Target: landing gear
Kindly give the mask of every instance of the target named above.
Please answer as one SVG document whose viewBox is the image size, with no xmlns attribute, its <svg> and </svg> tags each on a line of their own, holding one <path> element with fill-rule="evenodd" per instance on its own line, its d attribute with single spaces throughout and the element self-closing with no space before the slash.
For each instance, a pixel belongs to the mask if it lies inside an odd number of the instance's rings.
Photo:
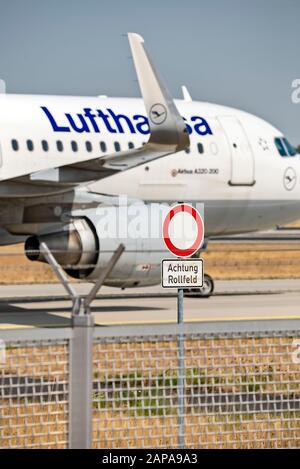
<svg viewBox="0 0 300 469">
<path fill-rule="evenodd" d="M 209 275 L 204 273 L 203 283 L 203 287 L 197 288 L 184 289 L 184 295 L 186 296 L 190 296 L 202 298 L 208 298 L 213 294 L 214 290 L 214 283 L 213 278 Z M 199 250 L 191 257 L 194 258 L 198 258 L 201 256 L 201 252 L 205 251 L 207 248 L 208 243 L 209 239 L 205 238 L 204 242 L 200 250 Z"/>
<path fill-rule="evenodd" d="M 214 283 L 213 279 L 210 275 L 206 274 L 204 274 L 204 278 L 203 285 L 202 287 L 198 288 L 185 289 L 184 292 L 185 296 L 190 296 L 197 297 L 208 298 L 213 294 L 214 290 Z"/>
</svg>

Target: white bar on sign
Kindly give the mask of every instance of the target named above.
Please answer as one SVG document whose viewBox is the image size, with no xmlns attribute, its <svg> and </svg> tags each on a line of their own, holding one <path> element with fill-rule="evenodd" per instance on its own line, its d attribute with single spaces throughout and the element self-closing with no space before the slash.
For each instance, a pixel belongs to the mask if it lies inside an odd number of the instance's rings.
<svg viewBox="0 0 300 469">
<path fill-rule="evenodd" d="M 167 288 L 198 288 L 203 286 L 203 259 L 196 259 L 192 258 L 190 259 L 164 259 L 162 262 L 162 287 Z"/>
</svg>

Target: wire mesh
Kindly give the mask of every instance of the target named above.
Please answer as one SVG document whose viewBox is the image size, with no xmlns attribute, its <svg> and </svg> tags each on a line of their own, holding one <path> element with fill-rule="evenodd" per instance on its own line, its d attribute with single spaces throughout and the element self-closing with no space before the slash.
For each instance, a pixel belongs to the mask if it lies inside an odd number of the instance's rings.
<svg viewBox="0 0 300 469">
<path fill-rule="evenodd" d="M 98 448 L 300 448 L 300 331 L 256 332 L 247 331 L 236 333 L 230 332 L 224 333 L 217 323 L 210 323 L 214 330 L 210 334 L 201 332 L 200 325 L 184 334 L 161 332 L 150 335 L 150 326 L 143 326 L 141 334 L 126 336 L 126 328 L 112 338 L 105 334 L 105 330 L 100 331 L 94 340 L 93 363 L 93 447 Z M 69 396 L 69 339 L 33 340 L 23 339 L 20 330 L 20 340 L 5 342 L 0 369 L 0 448 L 64 448 L 68 446 Z"/>
<path fill-rule="evenodd" d="M 94 346 L 94 393 L 93 397 L 94 447 L 135 448 L 289 448 L 300 448 L 300 365 L 293 362 L 294 340 L 297 334 L 283 333 L 224 335 L 218 333 L 207 336 L 197 334 L 184 336 L 181 344 L 180 336 L 132 337 L 99 338 Z M 183 407 L 179 407 L 183 394 Z M 180 389 L 182 375 L 184 386 Z M 179 356 L 182 349 L 184 357 Z"/>
<path fill-rule="evenodd" d="M 66 448 L 68 439 L 68 341 L 62 340 L 45 340 L 25 341 L 21 341 L 5 343 L 5 355 L 0 364 L 0 448 Z"/>
</svg>

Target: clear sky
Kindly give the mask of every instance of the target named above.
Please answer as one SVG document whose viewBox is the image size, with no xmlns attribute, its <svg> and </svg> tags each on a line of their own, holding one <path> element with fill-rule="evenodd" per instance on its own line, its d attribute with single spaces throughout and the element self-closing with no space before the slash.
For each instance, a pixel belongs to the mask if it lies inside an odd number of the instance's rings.
<svg viewBox="0 0 300 469">
<path fill-rule="evenodd" d="M 7 82 L 7 91 L 13 93 L 38 93 L 88 95 L 107 94 L 113 96 L 138 96 L 139 92 L 125 34 L 129 31 L 137 32 L 144 36 L 147 48 L 174 97 L 180 96 L 180 84 L 186 84 L 194 99 L 215 102 L 240 108 L 261 116 L 280 128 L 296 144 L 300 144 L 300 106 L 291 102 L 291 82 L 300 76 L 300 0 L 122 0 L 0 0 L 0 76 Z"/>
</svg>

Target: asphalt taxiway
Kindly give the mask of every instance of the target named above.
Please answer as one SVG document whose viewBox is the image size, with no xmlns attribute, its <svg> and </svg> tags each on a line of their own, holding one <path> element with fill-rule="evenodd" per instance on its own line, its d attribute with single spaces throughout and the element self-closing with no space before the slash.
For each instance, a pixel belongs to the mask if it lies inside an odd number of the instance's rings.
<svg viewBox="0 0 300 469">
<path fill-rule="evenodd" d="M 184 302 L 184 316 L 186 322 L 198 322 L 210 320 L 255 320 L 300 318 L 300 279 L 289 279 L 285 280 L 250 280 L 216 281 L 215 295 L 208 299 L 204 299 L 196 297 L 185 297 Z M 58 284 L 49 285 L 18 285 L 0 286 L 0 329 L 43 327 L 64 327 L 70 325 L 71 302 L 68 298 L 62 286 Z M 160 287 L 155 287 L 127 290 L 123 291 L 103 286 L 91 308 L 97 325 L 159 323 L 175 323 L 177 316 L 177 309 L 176 290 L 165 290 Z M 81 295 L 87 293 L 92 286 L 88 284 L 79 284 L 74 286 Z"/>
</svg>

